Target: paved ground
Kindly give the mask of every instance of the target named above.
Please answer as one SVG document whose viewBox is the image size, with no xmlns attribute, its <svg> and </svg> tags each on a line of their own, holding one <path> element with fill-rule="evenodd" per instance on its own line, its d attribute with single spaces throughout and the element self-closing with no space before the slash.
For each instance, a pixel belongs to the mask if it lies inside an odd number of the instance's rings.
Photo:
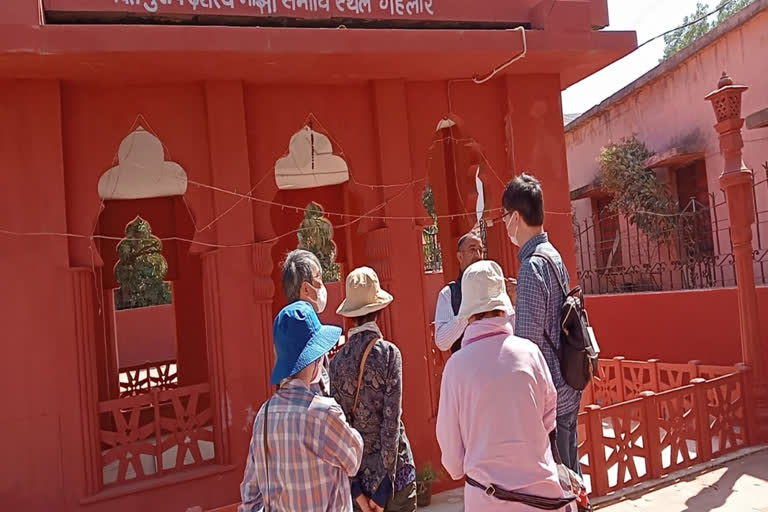
<svg viewBox="0 0 768 512">
<path fill-rule="evenodd" d="M 642 495 L 600 508 L 601 512 L 632 512 L 643 511 L 684 512 L 768 512 L 768 450 L 764 450 L 701 473 L 695 474 L 680 480 L 669 486 L 646 492 Z"/>
<path fill-rule="evenodd" d="M 768 448 L 739 459 L 698 472 L 671 482 L 662 482 L 665 486 L 652 489 L 614 503 L 598 506 L 599 512 L 632 512 L 643 511 L 668 512 L 768 512 Z M 462 490 L 455 490 L 435 496 L 432 505 L 424 510 L 431 512 L 463 512 Z"/>
</svg>

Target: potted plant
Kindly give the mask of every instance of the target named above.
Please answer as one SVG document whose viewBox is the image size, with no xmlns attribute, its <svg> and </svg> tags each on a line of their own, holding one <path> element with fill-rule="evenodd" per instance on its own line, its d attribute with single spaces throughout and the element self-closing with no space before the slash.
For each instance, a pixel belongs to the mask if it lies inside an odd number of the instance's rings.
<svg viewBox="0 0 768 512">
<path fill-rule="evenodd" d="M 425 507 L 431 504 L 432 490 L 433 483 L 439 480 L 439 475 L 433 468 L 431 463 L 427 461 L 416 474 L 417 498 L 417 507 Z"/>
</svg>

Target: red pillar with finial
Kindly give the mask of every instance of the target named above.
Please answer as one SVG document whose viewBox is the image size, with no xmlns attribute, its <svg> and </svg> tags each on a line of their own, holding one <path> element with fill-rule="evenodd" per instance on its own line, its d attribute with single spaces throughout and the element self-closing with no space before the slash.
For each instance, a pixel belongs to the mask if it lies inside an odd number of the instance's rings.
<svg viewBox="0 0 768 512">
<path fill-rule="evenodd" d="M 760 441 L 768 441 L 768 344 L 761 341 L 759 314 L 753 264 L 752 227 L 755 221 L 755 208 L 752 191 L 753 182 L 752 171 L 745 166 L 742 157 L 743 141 L 741 131 L 744 121 L 741 114 L 742 94 L 749 88 L 743 85 L 735 85 L 732 79 L 724 72 L 718 84 L 718 88 L 704 98 L 712 103 L 717 122 L 714 127 L 719 136 L 721 153 L 724 158 L 724 169 L 719 180 L 727 202 L 737 281 L 742 357 L 745 363 L 752 368 L 753 376 L 757 433 L 754 437 Z"/>
</svg>

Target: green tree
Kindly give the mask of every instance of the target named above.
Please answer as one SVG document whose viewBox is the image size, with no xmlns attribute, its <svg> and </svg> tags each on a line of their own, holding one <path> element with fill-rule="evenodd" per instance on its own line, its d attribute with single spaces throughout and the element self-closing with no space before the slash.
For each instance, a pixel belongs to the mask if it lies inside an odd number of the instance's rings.
<svg viewBox="0 0 768 512">
<path fill-rule="evenodd" d="M 305 217 L 300 224 L 298 234 L 299 243 L 298 247 L 309 251 L 315 254 L 321 263 L 324 282 L 336 282 L 340 280 L 340 266 L 334 262 L 336 255 L 336 246 L 333 240 L 333 228 L 329 221 L 324 217 L 322 208 L 316 203 L 312 202 L 305 208 Z"/>
<path fill-rule="evenodd" d="M 711 11 L 709 4 L 703 3 L 698 3 L 694 13 L 685 17 L 682 22 L 683 28 L 680 28 L 664 36 L 665 47 L 663 57 L 660 61 L 665 60 L 707 33 L 708 32 L 754 1 L 755 0 L 721 0 L 717 5 L 718 8 L 723 7 L 717 13 L 717 18 L 710 23 L 709 18 L 702 19 Z M 697 22 L 689 25 L 688 24 L 696 20 L 701 20 Z"/>
<path fill-rule="evenodd" d="M 668 58 L 687 46 L 694 41 L 707 33 L 711 28 L 709 21 L 703 18 L 701 21 L 678 29 L 668 34 L 664 35 L 665 46 L 662 61 Z M 696 9 L 694 13 L 684 17 L 682 25 L 686 25 L 691 22 L 705 16 L 710 11 L 709 4 L 697 3 Z"/>
<path fill-rule="evenodd" d="M 600 177 L 603 189 L 611 196 L 610 209 L 625 216 L 652 240 L 666 240 L 675 235 L 677 204 L 667 188 L 657 181 L 655 173 L 646 167 L 644 162 L 654 154 L 634 135 L 623 139 L 618 143 L 611 143 L 601 149 L 599 160 Z"/>
<path fill-rule="evenodd" d="M 172 302 L 170 283 L 163 282 L 169 267 L 162 253 L 162 242 L 156 237 L 152 235 L 150 224 L 139 216 L 126 227 L 126 238 L 119 243 L 117 250 L 119 260 L 115 268 L 115 274 L 120 287 L 115 292 L 116 309 L 118 310 L 168 304 Z"/>
<path fill-rule="evenodd" d="M 718 12 L 717 20 L 713 23 L 713 27 L 718 25 L 726 20 L 739 11 L 753 2 L 755 0 L 731 0 L 729 3 L 728 0 L 722 0 L 718 3 L 718 7 L 728 4 L 723 9 Z"/>
</svg>

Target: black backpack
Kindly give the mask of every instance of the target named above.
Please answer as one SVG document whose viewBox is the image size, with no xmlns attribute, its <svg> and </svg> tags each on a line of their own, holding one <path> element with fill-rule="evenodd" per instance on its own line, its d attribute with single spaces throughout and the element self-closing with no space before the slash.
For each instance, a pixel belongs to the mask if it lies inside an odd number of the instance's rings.
<svg viewBox="0 0 768 512">
<path fill-rule="evenodd" d="M 559 360 L 561 372 L 567 384 L 577 390 L 583 390 L 598 371 L 598 347 L 588 320 L 588 316 L 583 304 L 583 295 L 582 290 L 578 285 L 569 292 L 566 287 L 558 269 L 550 255 L 538 250 L 533 255 L 541 257 L 547 261 L 553 271 L 565 297 L 561 310 L 560 331 L 560 351 L 557 350 L 545 327 L 544 334 L 545 339 L 555 353 Z"/>
<path fill-rule="evenodd" d="M 459 312 L 461 303 L 461 284 L 455 281 L 451 281 L 448 285 L 451 291 L 451 297 L 452 309 L 455 316 L 457 316 Z M 462 339 L 463 341 L 463 334 L 455 341 L 450 350 L 452 355 L 456 352 L 461 349 Z"/>
</svg>

